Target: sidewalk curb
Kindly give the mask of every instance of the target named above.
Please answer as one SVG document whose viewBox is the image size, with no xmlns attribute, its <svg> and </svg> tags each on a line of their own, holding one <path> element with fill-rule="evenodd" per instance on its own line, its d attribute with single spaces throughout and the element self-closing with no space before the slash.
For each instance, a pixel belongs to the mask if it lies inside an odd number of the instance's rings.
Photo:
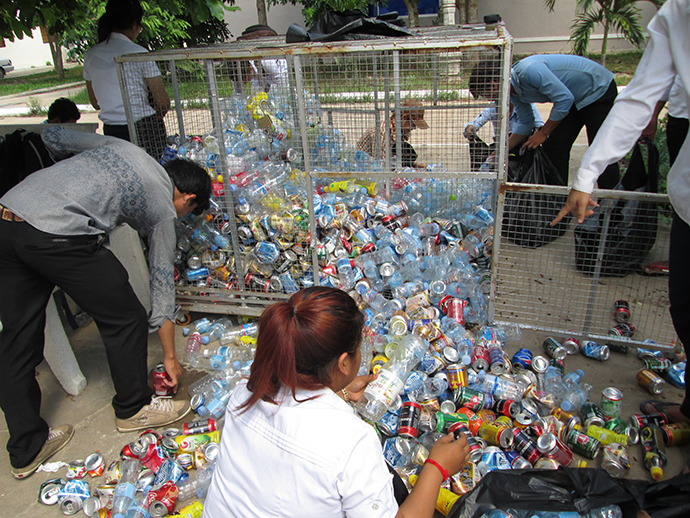
<svg viewBox="0 0 690 518">
<path fill-rule="evenodd" d="M 23 97 L 30 97 L 37 94 L 46 93 L 59 90 L 72 88 L 76 87 L 81 86 L 85 87 L 85 81 L 80 81 L 82 82 L 77 82 L 60 85 L 33 90 L 28 91 L 20 93 L 12 94 L 4 96 L 0 96 L 0 101 L 13 99 Z"/>
</svg>

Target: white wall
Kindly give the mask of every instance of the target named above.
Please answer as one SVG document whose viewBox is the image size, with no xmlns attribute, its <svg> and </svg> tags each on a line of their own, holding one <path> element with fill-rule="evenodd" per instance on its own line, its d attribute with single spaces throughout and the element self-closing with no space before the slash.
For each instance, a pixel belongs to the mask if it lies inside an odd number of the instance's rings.
<svg viewBox="0 0 690 518">
<path fill-rule="evenodd" d="M 294 23 L 304 27 L 305 23 L 303 15 L 301 13 L 301 5 L 280 5 L 269 7 L 267 12 L 268 24 L 279 34 L 285 34 L 289 26 Z M 255 0 L 237 0 L 235 5 L 240 7 L 241 11 L 230 12 L 226 12 L 225 16 L 225 20 L 228 24 L 232 36 L 231 41 L 234 41 L 243 31 L 247 26 L 258 24 L 258 18 Z"/>
<path fill-rule="evenodd" d="M 572 24 L 576 15 L 576 0 L 557 0 L 553 13 L 548 11 L 543 0 L 481 0 L 478 5 L 480 22 L 486 14 L 500 14 L 514 40 L 514 52 L 520 54 L 546 52 L 562 52 L 567 53 L 571 51 L 570 37 Z M 629 50 L 635 47 L 615 34 L 609 33 L 608 51 Z M 642 11 L 642 25 L 645 31 L 647 25 L 658 9 L 650 2 L 636 2 Z M 591 52 L 600 52 L 602 28 L 598 24 L 591 38 L 589 48 Z"/>
<path fill-rule="evenodd" d="M 52 57 L 48 43 L 43 43 L 40 31 L 38 28 L 33 31 L 31 39 L 26 36 L 22 39 L 16 39 L 12 42 L 5 38 L 5 47 L 0 49 L 0 55 L 12 60 L 14 66 L 16 70 L 45 66 L 47 61 L 52 65 Z"/>
</svg>

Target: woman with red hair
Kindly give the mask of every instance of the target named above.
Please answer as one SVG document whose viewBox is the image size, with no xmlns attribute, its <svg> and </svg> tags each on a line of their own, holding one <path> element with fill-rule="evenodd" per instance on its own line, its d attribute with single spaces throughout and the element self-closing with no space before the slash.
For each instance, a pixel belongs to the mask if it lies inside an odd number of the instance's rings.
<svg viewBox="0 0 690 518">
<path fill-rule="evenodd" d="M 440 485 L 446 475 L 458 472 L 467 461 L 469 450 L 465 437 L 454 441 L 452 433 L 439 439 L 429 454 L 430 463 L 425 465 L 413 490 L 400 506 L 394 497 L 393 477 L 383 458 L 381 444 L 373 427 L 361 420 L 347 403 L 359 399 L 372 376 L 358 376 L 363 317 L 354 301 L 342 290 L 315 286 L 296 293 L 287 301 L 273 304 L 261 315 L 256 353 L 249 380 L 238 385 L 229 401 L 217 465 L 204 507 L 204 518 L 237 516 L 328 517 L 432 517 Z"/>
</svg>

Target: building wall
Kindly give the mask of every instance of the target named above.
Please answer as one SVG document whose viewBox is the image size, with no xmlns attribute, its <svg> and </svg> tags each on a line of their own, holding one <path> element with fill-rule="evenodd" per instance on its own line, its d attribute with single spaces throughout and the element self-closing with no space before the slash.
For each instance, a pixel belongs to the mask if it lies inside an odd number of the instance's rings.
<svg viewBox="0 0 690 518">
<path fill-rule="evenodd" d="M 570 27 L 576 15 L 576 0 L 558 0 L 553 12 L 548 12 L 543 0 L 480 0 L 478 5 L 480 22 L 486 14 L 499 14 L 514 39 L 514 53 L 521 54 L 562 52 L 567 53 L 571 51 L 570 35 L 571 31 Z M 631 44 L 614 33 L 610 33 L 608 47 L 609 52 L 634 49 Z M 642 11 L 642 23 L 644 30 L 657 10 L 651 2 L 637 2 Z M 598 25 L 590 40 L 589 50 L 593 52 L 601 52 L 602 27 Z"/>
<path fill-rule="evenodd" d="M 267 12 L 268 24 L 279 34 L 285 34 L 289 26 L 294 23 L 304 27 L 305 23 L 303 15 L 301 13 L 302 6 L 285 5 L 269 6 Z M 226 12 L 225 17 L 233 37 L 231 38 L 231 42 L 242 33 L 245 28 L 258 23 L 258 18 L 255 0 L 236 0 L 235 5 L 241 8 L 241 11 Z"/>
<path fill-rule="evenodd" d="M 15 38 L 14 42 L 4 39 L 5 47 L 0 49 L 0 56 L 11 59 L 16 70 L 27 69 L 33 67 L 45 66 L 47 61 L 52 65 L 52 57 L 48 43 L 43 43 L 39 28 L 33 29 L 32 38 L 26 36 L 22 39 Z"/>
</svg>

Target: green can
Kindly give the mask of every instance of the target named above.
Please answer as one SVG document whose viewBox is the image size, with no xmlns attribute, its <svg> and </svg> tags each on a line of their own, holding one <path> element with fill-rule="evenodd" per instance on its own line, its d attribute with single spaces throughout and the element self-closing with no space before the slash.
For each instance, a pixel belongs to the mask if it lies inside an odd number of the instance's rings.
<svg viewBox="0 0 690 518">
<path fill-rule="evenodd" d="M 609 387 L 602 390 L 601 407 L 601 411 L 607 418 L 612 419 L 618 418 L 620 416 L 623 394 L 620 390 L 614 387 Z"/>
<path fill-rule="evenodd" d="M 567 433 L 565 437 L 565 443 L 572 451 L 589 459 L 593 459 L 597 457 L 601 448 L 601 442 L 595 438 L 588 435 L 572 427 Z"/>
<path fill-rule="evenodd" d="M 627 422 L 620 418 L 614 418 L 605 423 L 605 428 L 615 432 L 621 434 L 625 433 L 628 427 Z"/>
<path fill-rule="evenodd" d="M 464 414 L 436 412 L 432 417 L 431 421 L 432 427 L 436 432 L 448 433 L 449 428 L 455 423 L 462 422 L 466 425 L 468 424 L 468 417 Z"/>
<path fill-rule="evenodd" d="M 552 358 L 561 360 L 565 358 L 567 354 L 567 349 L 563 347 L 561 343 L 553 337 L 548 337 L 543 341 L 542 346 L 543 350 Z"/>
<path fill-rule="evenodd" d="M 582 421 L 585 428 L 593 424 L 599 426 L 604 426 L 604 416 L 602 411 L 600 407 L 594 403 L 589 402 L 584 404 L 583 404 L 580 411 L 582 415 Z"/>
<path fill-rule="evenodd" d="M 459 387 L 455 394 L 455 398 L 456 409 L 463 406 L 476 412 L 484 408 L 486 396 L 483 392 L 465 387 Z"/>
</svg>

